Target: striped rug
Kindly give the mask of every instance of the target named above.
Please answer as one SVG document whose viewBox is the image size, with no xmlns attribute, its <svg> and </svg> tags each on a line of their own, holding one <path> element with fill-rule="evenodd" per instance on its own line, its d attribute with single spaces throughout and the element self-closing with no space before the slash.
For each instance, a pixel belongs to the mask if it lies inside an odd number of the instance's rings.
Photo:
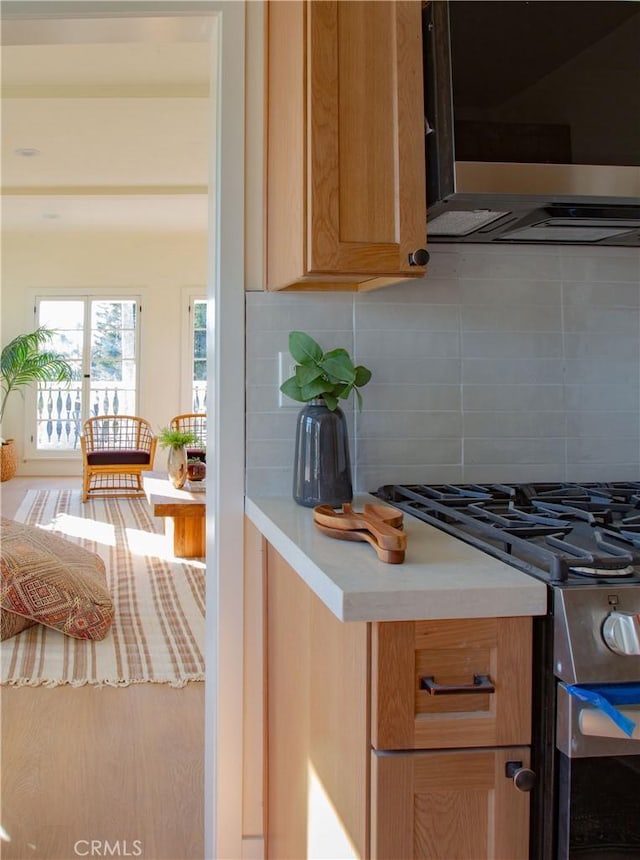
<svg viewBox="0 0 640 860">
<path fill-rule="evenodd" d="M 57 631 L 37 625 L 1 643 L 1 683 L 20 686 L 95 685 L 124 686 L 134 683 L 157 682 L 179 687 L 190 681 L 204 681 L 205 587 L 205 560 L 190 559 L 188 563 L 172 557 L 169 543 L 163 533 L 163 521 L 152 516 L 145 499 L 94 499 L 82 504 L 80 490 L 29 490 L 15 518 L 21 522 L 51 530 L 99 554 L 105 561 L 108 585 L 116 608 L 114 623 L 108 636 L 102 641 L 94 642 L 72 639 Z"/>
</svg>

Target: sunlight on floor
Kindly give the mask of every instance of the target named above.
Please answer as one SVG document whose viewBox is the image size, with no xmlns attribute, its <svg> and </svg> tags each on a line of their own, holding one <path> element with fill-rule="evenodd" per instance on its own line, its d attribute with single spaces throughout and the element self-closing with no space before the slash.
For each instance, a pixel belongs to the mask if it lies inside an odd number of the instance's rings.
<svg viewBox="0 0 640 860">
<path fill-rule="evenodd" d="M 307 857 L 325 860 L 351 860 L 359 857 L 330 798 L 327 793 L 312 764 L 308 762 L 308 801 Z"/>
<path fill-rule="evenodd" d="M 148 532 L 127 527 L 126 532 L 128 550 L 132 555 L 149 556 L 160 558 L 169 562 L 185 562 L 194 567 L 205 568 L 205 560 L 192 558 L 186 559 L 177 558 L 171 551 L 170 543 L 166 535 Z"/>
<path fill-rule="evenodd" d="M 2 826 L 1 824 L 0 827 L 0 841 L 6 842 L 10 842 L 11 840 L 10 836 L 8 834 Z"/>
<path fill-rule="evenodd" d="M 116 546 L 114 525 L 87 518 L 78 517 L 67 514 L 60 514 L 48 525 L 39 527 L 45 530 L 54 531 L 62 535 L 86 539 L 108 546 Z"/>
<path fill-rule="evenodd" d="M 128 550 L 133 555 L 159 557 L 163 559 L 171 560 L 170 549 L 165 535 L 132 528 L 126 528 L 125 532 L 126 536 Z"/>
</svg>

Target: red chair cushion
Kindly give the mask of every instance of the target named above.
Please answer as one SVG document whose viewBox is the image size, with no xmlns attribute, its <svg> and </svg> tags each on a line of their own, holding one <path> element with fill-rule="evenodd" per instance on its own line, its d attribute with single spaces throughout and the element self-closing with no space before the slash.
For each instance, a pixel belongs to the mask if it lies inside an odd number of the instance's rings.
<svg viewBox="0 0 640 860">
<path fill-rule="evenodd" d="M 94 466 L 123 465 L 140 465 L 149 464 L 150 460 L 150 456 L 148 452 L 140 450 L 130 450 L 124 449 L 120 450 L 106 449 L 99 451 L 95 451 L 87 454 L 87 464 Z"/>
</svg>

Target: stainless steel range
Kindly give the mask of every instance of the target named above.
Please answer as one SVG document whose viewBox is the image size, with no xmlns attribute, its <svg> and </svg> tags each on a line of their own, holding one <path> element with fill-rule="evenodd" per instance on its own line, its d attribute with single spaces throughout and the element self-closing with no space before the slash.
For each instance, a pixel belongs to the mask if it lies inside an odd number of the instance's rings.
<svg viewBox="0 0 640 860">
<path fill-rule="evenodd" d="M 534 620 L 534 666 L 532 766 L 537 778 L 532 792 L 531 859 L 542 860 L 587 857 L 596 859 L 640 858 L 640 580 L 640 482 L 587 484 L 385 485 L 374 495 L 549 584 L 548 615 Z M 616 719 L 622 714 L 623 729 L 597 706 L 597 694 L 605 710 L 609 701 L 617 702 Z M 624 724 L 624 716 L 633 718 L 631 724 Z"/>
</svg>

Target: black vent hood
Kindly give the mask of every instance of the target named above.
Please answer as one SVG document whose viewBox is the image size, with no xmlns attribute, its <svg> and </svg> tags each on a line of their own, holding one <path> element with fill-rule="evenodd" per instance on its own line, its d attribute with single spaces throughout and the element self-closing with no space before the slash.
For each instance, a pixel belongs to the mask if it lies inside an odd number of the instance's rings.
<svg viewBox="0 0 640 860">
<path fill-rule="evenodd" d="M 593 0 L 587 3 L 570 0 L 511 0 L 507 3 L 494 0 L 425 0 L 423 6 L 428 242 L 461 243 L 640 246 L 640 125 L 638 118 L 640 83 L 640 3 L 629 0 Z"/>
<path fill-rule="evenodd" d="M 429 207 L 427 230 L 427 242 L 553 245 L 600 245 L 630 247 L 640 247 L 640 203 L 627 198 L 578 197 L 494 194 L 469 194 L 459 193 Z"/>
</svg>

